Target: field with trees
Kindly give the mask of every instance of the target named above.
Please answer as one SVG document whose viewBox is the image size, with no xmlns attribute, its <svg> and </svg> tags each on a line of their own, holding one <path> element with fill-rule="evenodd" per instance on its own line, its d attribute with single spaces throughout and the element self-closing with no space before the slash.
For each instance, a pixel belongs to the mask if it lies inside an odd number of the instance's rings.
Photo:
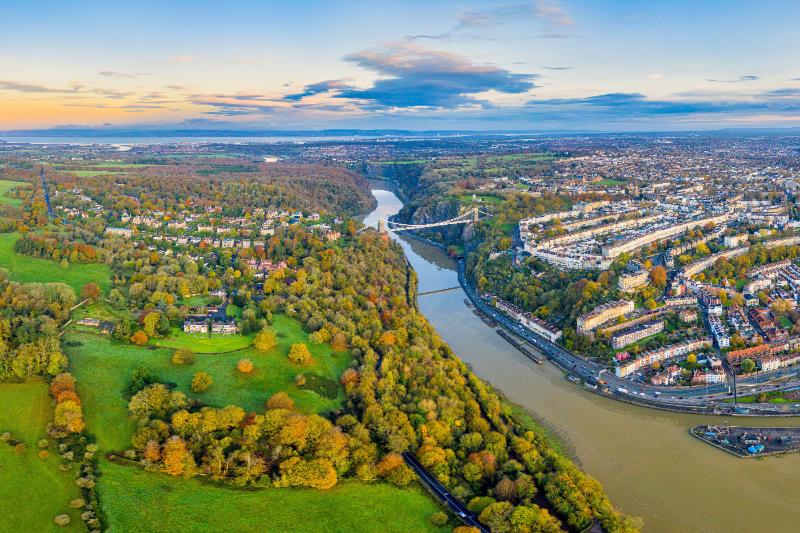
<svg viewBox="0 0 800 533">
<path fill-rule="evenodd" d="M 238 405 L 249 411 L 261 411 L 266 400 L 276 392 L 285 391 L 295 403 L 298 410 L 308 413 L 326 412 L 340 407 L 344 395 L 337 381 L 351 359 L 347 353 L 336 354 L 328 345 L 308 345 L 314 362 L 308 365 L 298 365 L 290 361 L 287 356 L 293 343 L 308 342 L 308 336 L 298 322 L 276 314 L 273 325 L 277 339 L 277 346 L 263 353 L 254 347 L 228 354 L 197 354 L 194 365 L 176 366 L 172 361 L 173 349 L 145 347 L 114 343 L 109 337 L 86 333 L 69 332 L 64 337 L 64 350 L 70 361 L 70 371 L 76 376 L 80 395 L 85 406 L 88 430 L 96 435 L 105 452 L 128 449 L 135 425 L 128 415 L 128 398 L 124 395 L 134 371 L 145 367 L 160 381 L 176 385 L 176 389 L 209 405 L 221 407 L 231 404 Z M 199 371 L 208 372 L 214 382 L 202 395 L 190 392 L 192 377 Z M 246 358 L 253 362 L 253 371 L 245 375 L 236 369 L 238 361 Z M 297 374 L 303 374 L 308 381 L 300 387 L 296 382 Z M 314 391 L 314 384 L 320 393 Z"/>
<path fill-rule="evenodd" d="M 18 206 L 22 203 L 19 199 L 8 196 L 8 192 L 23 184 L 19 182 L 7 180 L 0 180 L 0 204 L 10 205 L 14 206 Z"/>
<path fill-rule="evenodd" d="M 60 462 L 54 441 L 49 440 L 46 448 L 40 448 L 38 444 L 42 439 L 47 439 L 46 426 L 54 418 L 46 383 L 39 381 L 22 383 L 0 383 L 0 435 L 9 432 L 11 438 L 0 442 L 0 512 L 4 531 L 84 531 L 79 517 L 80 511 L 70 507 L 70 501 L 80 496 L 75 480 L 75 471 L 63 471 L 59 469 Z M 70 525 L 65 528 L 58 527 L 52 519 L 59 514 L 67 514 L 70 518 Z M 39 456 L 42 449 L 47 450 L 47 456 L 43 458 Z M 13 445 L 14 440 L 22 444 Z"/>
<path fill-rule="evenodd" d="M 104 292 L 111 286 L 111 272 L 108 266 L 104 264 L 71 264 L 65 268 L 53 261 L 28 256 L 19 254 L 14 251 L 14 245 L 20 235 L 16 233 L 0 234 L 0 267 L 8 269 L 10 280 L 24 283 L 37 282 L 62 282 L 72 287 L 79 294 L 83 286 L 90 282 L 96 282 Z"/>
</svg>

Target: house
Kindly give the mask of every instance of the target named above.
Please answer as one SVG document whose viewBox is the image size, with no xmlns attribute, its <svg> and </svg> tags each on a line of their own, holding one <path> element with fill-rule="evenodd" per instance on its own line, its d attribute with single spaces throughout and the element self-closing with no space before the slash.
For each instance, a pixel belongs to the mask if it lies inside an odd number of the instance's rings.
<svg viewBox="0 0 800 533">
<path fill-rule="evenodd" d="M 184 321 L 183 330 L 186 333 L 208 333 L 208 323 L 204 320 L 200 320 L 188 319 Z"/>
<path fill-rule="evenodd" d="M 237 325 L 234 320 L 228 320 L 226 321 L 213 322 L 211 328 L 211 334 L 236 334 L 239 330 Z"/>
</svg>

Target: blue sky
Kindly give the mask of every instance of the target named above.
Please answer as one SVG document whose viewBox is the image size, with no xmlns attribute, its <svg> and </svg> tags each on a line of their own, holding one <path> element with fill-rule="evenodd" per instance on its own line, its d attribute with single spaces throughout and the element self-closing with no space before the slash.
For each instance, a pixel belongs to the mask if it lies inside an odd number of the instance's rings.
<svg viewBox="0 0 800 533">
<path fill-rule="evenodd" d="M 0 18 L 0 130 L 72 125 L 97 126 L 241 127 L 295 129 L 346 128 L 582 130 L 654 130 L 729 127 L 800 126 L 800 1 L 724 1 L 543 0 L 496 2 L 459 1 L 231 2 L 191 1 L 145 2 L 53 1 L 28 2 L 4 1 Z"/>
</svg>

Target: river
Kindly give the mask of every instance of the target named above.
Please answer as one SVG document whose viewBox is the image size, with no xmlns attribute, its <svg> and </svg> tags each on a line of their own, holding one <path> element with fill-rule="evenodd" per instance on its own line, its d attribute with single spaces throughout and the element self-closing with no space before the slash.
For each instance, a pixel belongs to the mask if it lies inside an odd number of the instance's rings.
<svg viewBox="0 0 800 533">
<path fill-rule="evenodd" d="M 536 365 L 512 347 L 474 314 L 464 303 L 465 293 L 457 290 L 418 297 L 420 309 L 458 356 L 472 367 L 476 374 L 490 383 L 512 401 L 524 407 L 547 426 L 566 444 L 581 467 L 601 482 L 612 501 L 626 513 L 644 518 L 646 532 L 779 532 L 800 531 L 800 454 L 762 459 L 741 459 L 714 448 L 690 436 L 687 429 L 699 423 L 747 425 L 800 425 L 797 419 L 772 420 L 749 418 L 725 419 L 718 417 L 664 412 L 630 405 L 593 394 L 565 380 L 563 374 L 553 364 Z M 418 275 L 419 293 L 457 286 L 456 264 L 439 249 L 412 239 L 395 237 Z M 388 182 L 374 181 L 371 187 L 379 205 L 364 221 L 370 225 L 399 211 L 402 205 Z"/>
</svg>

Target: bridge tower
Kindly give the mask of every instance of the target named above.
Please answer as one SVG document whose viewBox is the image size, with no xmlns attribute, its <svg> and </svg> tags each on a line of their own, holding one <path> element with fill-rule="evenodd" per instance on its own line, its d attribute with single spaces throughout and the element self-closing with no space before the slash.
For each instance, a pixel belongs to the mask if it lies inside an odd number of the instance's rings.
<svg viewBox="0 0 800 533">
<path fill-rule="evenodd" d="M 387 232 L 386 224 L 385 220 L 382 218 L 378 220 L 378 232 L 382 234 L 386 234 Z"/>
<path fill-rule="evenodd" d="M 472 221 L 473 223 L 477 223 L 479 220 L 479 211 L 477 207 L 474 207 L 472 210 Z"/>
</svg>

